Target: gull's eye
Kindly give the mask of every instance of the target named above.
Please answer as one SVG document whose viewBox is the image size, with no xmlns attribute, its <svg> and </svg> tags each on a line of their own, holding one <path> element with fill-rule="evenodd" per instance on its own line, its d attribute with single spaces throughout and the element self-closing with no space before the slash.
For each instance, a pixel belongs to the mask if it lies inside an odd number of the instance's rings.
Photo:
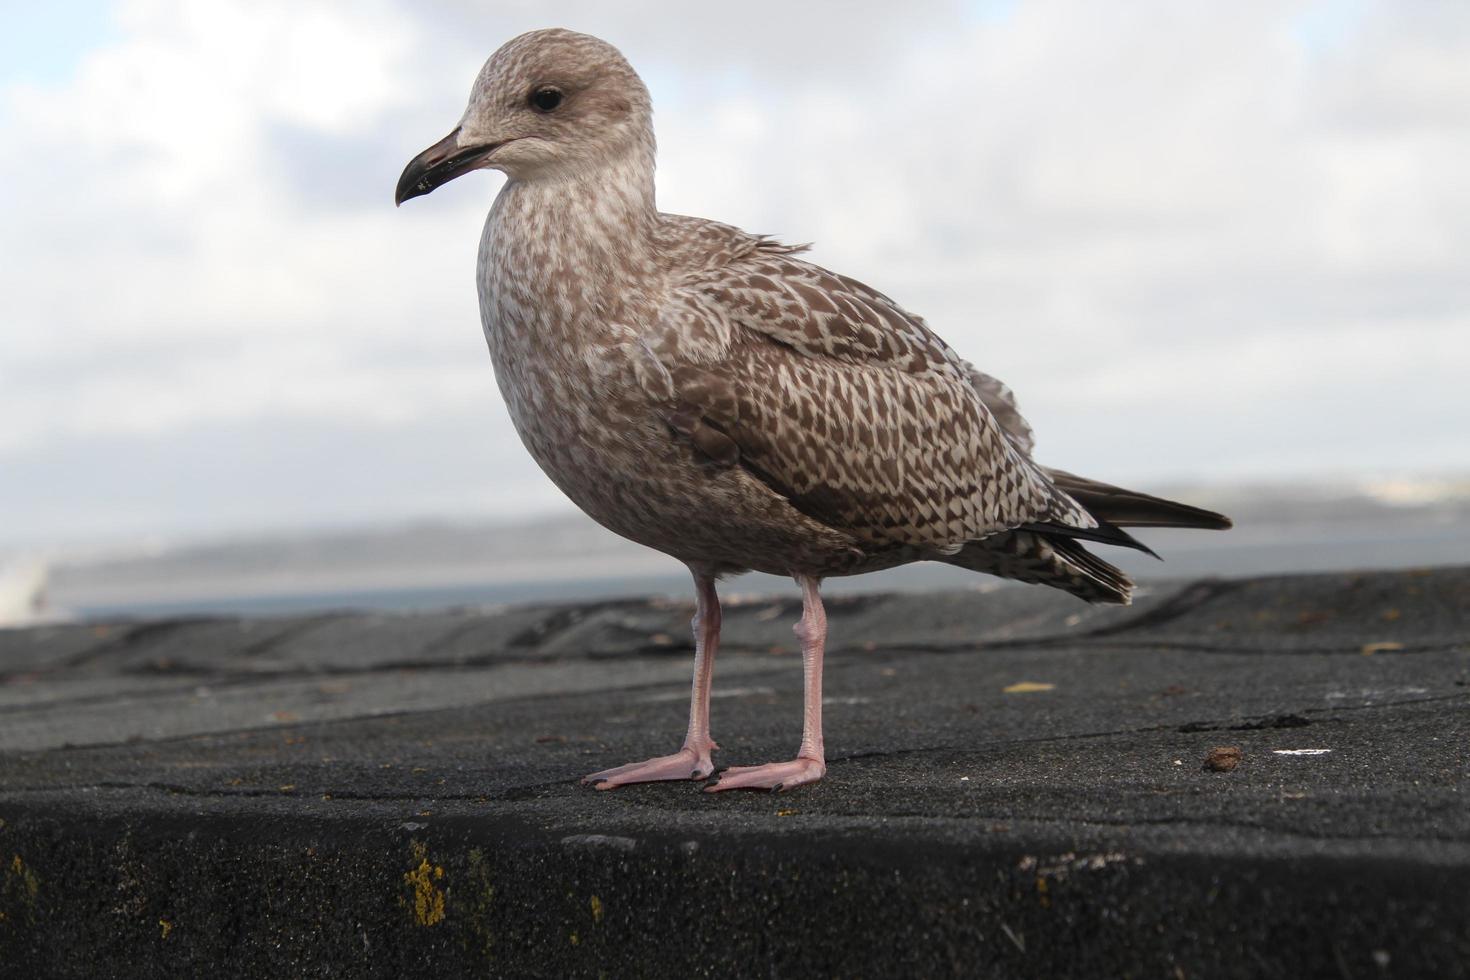
<svg viewBox="0 0 1470 980">
<path fill-rule="evenodd" d="M 563 93 L 555 87 L 542 87 L 533 91 L 528 100 L 531 107 L 538 112 L 548 113 L 556 109 L 563 102 Z"/>
</svg>

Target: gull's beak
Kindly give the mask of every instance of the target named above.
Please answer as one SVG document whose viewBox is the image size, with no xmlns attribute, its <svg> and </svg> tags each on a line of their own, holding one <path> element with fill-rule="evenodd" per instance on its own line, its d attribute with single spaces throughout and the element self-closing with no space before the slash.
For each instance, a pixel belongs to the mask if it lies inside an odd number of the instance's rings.
<svg viewBox="0 0 1470 980">
<path fill-rule="evenodd" d="M 457 128 L 446 137 L 421 153 L 410 161 L 403 172 L 395 191 L 395 206 L 415 197 L 426 195 L 443 184 L 481 166 L 489 155 L 505 143 L 499 142 L 463 147 L 458 143 L 461 129 Z"/>
</svg>

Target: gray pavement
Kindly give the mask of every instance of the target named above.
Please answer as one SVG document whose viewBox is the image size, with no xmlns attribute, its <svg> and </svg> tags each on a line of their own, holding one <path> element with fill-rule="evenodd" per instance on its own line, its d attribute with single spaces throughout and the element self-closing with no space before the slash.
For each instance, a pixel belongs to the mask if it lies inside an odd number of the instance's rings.
<svg viewBox="0 0 1470 980">
<path fill-rule="evenodd" d="M 576 784 L 579 774 L 677 748 L 687 711 L 689 606 L 639 601 L 386 615 L 151 621 L 0 631 L 0 976 L 442 976 L 1470 976 L 1470 568 L 1157 584 L 1128 609 L 1094 608 L 1039 588 L 840 598 L 831 603 L 826 699 L 828 780 L 787 794 L 702 794 L 692 782 L 593 792 Z M 800 680 L 792 596 L 730 605 L 712 709 L 721 765 L 788 758 L 799 736 Z M 1221 745 L 1242 750 L 1234 770 L 1207 771 L 1204 757 Z"/>
</svg>

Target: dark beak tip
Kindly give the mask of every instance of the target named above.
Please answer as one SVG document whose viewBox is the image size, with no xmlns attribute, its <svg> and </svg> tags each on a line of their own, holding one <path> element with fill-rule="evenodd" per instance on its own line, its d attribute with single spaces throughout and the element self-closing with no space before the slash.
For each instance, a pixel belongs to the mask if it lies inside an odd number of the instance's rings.
<svg viewBox="0 0 1470 980">
<path fill-rule="evenodd" d="M 482 166 L 486 157 L 501 145 L 504 141 L 465 147 L 458 146 L 459 129 L 456 129 L 438 143 L 429 148 L 409 162 L 399 180 L 394 196 L 395 206 L 401 206 L 405 201 L 428 194 L 444 184 Z"/>
<path fill-rule="evenodd" d="M 403 203 L 426 192 L 420 185 L 425 173 L 425 168 L 416 165 L 420 162 L 416 159 L 411 161 L 395 188 L 393 199 L 395 207 L 401 207 Z"/>
</svg>

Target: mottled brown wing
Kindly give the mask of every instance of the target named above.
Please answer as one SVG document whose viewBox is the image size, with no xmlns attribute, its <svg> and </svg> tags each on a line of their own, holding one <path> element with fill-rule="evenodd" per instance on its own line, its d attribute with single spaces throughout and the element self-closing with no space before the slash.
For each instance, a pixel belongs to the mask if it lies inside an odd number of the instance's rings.
<svg viewBox="0 0 1470 980">
<path fill-rule="evenodd" d="M 1053 521 L 1092 527 L 1091 518 L 1058 490 L 1007 434 L 976 388 L 973 370 L 923 324 L 878 292 L 765 245 L 719 270 L 688 277 L 673 290 L 648 346 L 670 375 L 677 399 L 674 426 L 699 444 L 718 445 L 720 435 L 734 444 L 727 453 L 811 516 L 851 532 L 875 546 L 911 546 L 949 552 L 970 541 L 1030 522 Z"/>
<path fill-rule="evenodd" d="M 710 289 L 712 295 L 736 296 L 729 282 L 698 281 L 710 272 L 722 277 L 726 268 L 739 259 L 748 267 L 747 274 L 765 277 L 791 301 L 805 302 L 810 315 L 805 324 L 817 326 L 820 352 L 843 358 L 869 359 L 875 351 L 886 357 L 895 347 L 876 340 L 866 344 L 841 343 L 851 339 L 845 322 L 881 321 L 881 326 L 907 352 L 911 346 L 929 350 L 968 376 L 979 396 L 1014 445 L 1028 457 L 1034 450 L 1034 434 L 1019 410 L 1011 388 L 959 358 L 948 345 L 928 328 L 923 319 L 900 308 L 892 299 L 861 283 L 801 261 L 781 261 L 806 250 L 805 246 L 784 246 L 767 239 L 753 237 L 732 226 L 694 217 L 664 214 L 662 247 L 676 265 L 692 274 L 686 285 L 692 290 Z M 805 329 L 795 332 L 788 325 L 780 339 L 806 350 L 812 345 Z M 745 296 L 741 305 L 758 314 L 768 308 L 769 298 Z M 784 331 L 780 319 L 771 324 L 772 331 Z"/>
</svg>

